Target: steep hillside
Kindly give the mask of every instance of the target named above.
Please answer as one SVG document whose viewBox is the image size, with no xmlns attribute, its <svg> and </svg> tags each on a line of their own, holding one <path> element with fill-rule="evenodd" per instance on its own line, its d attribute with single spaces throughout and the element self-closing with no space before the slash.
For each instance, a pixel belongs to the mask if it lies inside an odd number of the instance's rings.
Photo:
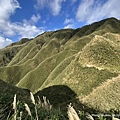
<svg viewBox="0 0 120 120">
<path fill-rule="evenodd" d="M 29 43 L 30 39 L 24 38 L 22 39 L 18 42 L 13 43 L 0 50 L 0 67 L 7 66 L 18 52 L 24 47 L 25 47 L 25 44 L 26 46 L 28 41 Z"/>
<path fill-rule="evenodd" d="M 6 98 L 9 98 L 5 100 L 11 101 L 10 100 L 11 97 L 13 102 L 13 97 L 16 93 L 17 94 L 19 98 L 24 99 L 26 96 L 26 99 L 29 94 L 29 90 L 21 89 L 17 87 L 5 82 L 2 80 L 0 80 L 0 99 L 1 97 L 0 102 L 5 102 L 4 100 L 2 101 L 1 98 L 2 100 L 2 96 L 6 96 Z"/>
<path fill-rule="evenodd" d="M 20 42 L 14 43 L 5 48 L 0 50 L 0 58 L 2 61 L 0 61 L 0 79 L 17 86 L 18 87 L 28 89 L 37 95 L 43 95 L 47 96 L 47 94 L 49 99 L 52 100 L 52 92 L 58 91 L 57 86 L 64 89 L 59 90 L 60 95 L 65 97 L 65 90 L 69 89 L 71 91 L 70 94 L 74 93 L 74 99 L 68 95 L 66 101 L 69 100 L 73 101 L 79 99 L 79 102 L 87 107 L 96 109 L 96 104 L 99 104 L 99 110 L 108 110 L 113 109 L 115 110 L 120 108 L 116 106 L 114 99 L 110 95 L 114 93 L 117 101 L 119 101 L 118 95 L 116 92 L 118 88 L 116 86 L 117 82 L 119 83 L 120 78 L 118 77 L 120 74 L 120 21 L 114 18 L 110 18 L 74 30 L 72 29 L 64 29 L 51 32 L 46 32 L 38 36 L 31 40 L 27 39 L 22 39 Z M 103 101 L 103 107 L 107 99 L 106 96 L 108 97 L 108 101 L 113 101 L 112 106 L 110 102 L 108 102 L 107 106 L 103 109 L 100 105 L 100 101 L 105 98 L 105 101 Z M 101 94 L 97 94 L 102 87 L 106 90 L 110 91 L 110 94 L 106 92 L 107 93 L 102 96 L 102 90 Z M 104 87 L 110 80 L 110 87 Z M 95 102 L 95 98 L 97 98 L 98 95 L 100 100 Z M 63 104 L 64 98 L 60 97 L 61 99 L 61 104 Z M 4 63 L 4 54 L 7 56 Z M 111 90 L 112 86 L 117 88 Z M 59 98 L 56 97 L 55 100 L 57 102 Z M 5 52 L 10 53 L 9 55 L 6 55 Z M 115 78 L 115 84 L 113 84 L 114 79 Z M 95 96 L 94 100 L 91 98 Z M 94 105 L 91 101 L 96 103 Z M 52 103 L 56 105 L 55 101 Z M 56 96 L 57 92 L 53 95 Z M 45 91 L 49 92 L 48 94 Z M 50 87 L 50 93 L 49 89 Z"/>
<path fill-rule="evenodd" d="M 120 63 L 120 35 L 112 34 L 108 33 L 103 36 L 95 35 L 93 39 L 89 42 L 89 44 L 85 46 L 81 52 L 80 59 L 81 63 L 85 64 L 84 65 L 89 67 L 89 66 L 93 67 L 95 66 L 102 69 L 108 69 L 112 71 L 119 71 L 120 69 L 120 65 L 119 67 Z M 111 38 L 107 38 L 105 37 L 110 36 L 111 34 Z M 117 36 L 118 38 L 115 37 Z"/>
<path fill-rule="evenodd" d="M 83 103 L 86 104 L 88 104 L 86 105 L 95 109 L 99 109 L 103 111 L 115 110 L 117 111 L 120 107 L 120 86 L 119 88 L 120 82 L 120 75 L 114 78 L 110 79 L 103 83 L 95 89 L 87 96 L 85 96 L 82 100 Z"/>
<path fill-rule="evenodd" d="M 12 106 L 13 100 L 15 93 L 17 96 L 17 100 L 28 101 L 29 101 L 29 97 L 30 95 L 29 90 L 25 90 L 21 89 L 9 84 L 10 83 L 3 82 L 5 81 L 0 80 L 0 118 L 1 120 L 5 120 L 7 115 L 11 112 L 9 111 L 12 111 Z"/>
</svg>

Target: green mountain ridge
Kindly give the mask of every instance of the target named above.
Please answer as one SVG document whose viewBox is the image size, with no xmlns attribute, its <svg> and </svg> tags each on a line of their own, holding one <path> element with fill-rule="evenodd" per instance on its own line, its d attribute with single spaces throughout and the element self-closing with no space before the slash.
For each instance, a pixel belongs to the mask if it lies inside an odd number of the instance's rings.
<svg viewBox="0 0 120 120">
<path fill-rule="evenodd" d="M 115 101 L 111 96 L 111 94 L 115 94 L 116 101 L 119 101 L 118 94 L 115 92 L 120 90 L 120 88 L 116 87 L 120 80 L 119 76 L 120 74 L 120 21 L 114 18 L 110 18 L 76 29 L 64 29 L 51 32 L 46 32 L 30 40 L 25 38 L 18 42 L 10 45 L 0 50 L 0 79 L 11 84 L 21 88 L 28 89 L 37 95 L 47 95 L 47 93 L 41 91 L 47 90 L 48 92 L 50 87 L 50 93 L 48 93 L 48 98 L 50 100 L 54 100 L 51 98 L 55 97 L 55 102 L 57 103 L 58 98 L 56 97 L 58 93 L 52 95 L 52 86 L 66 86 L 77 95 L 73 97 L 73 101 L 71 97 L 71 101 L 74 102 L 74 99 L 79 98 L 80 103 L 87 106 L 87 107 L 102 111 L 106 110 L 108 111 L 112 109 L 116 110 L 120 109 L 120 108 L 116 106 Z M 100 94 L 98 94 L 99 91 L 103 86 L 106 92 L 106 95 L 102 95 L 102 89 Z M 108 80 L 111 81 L 110 88 L 104 86 L 106 85 Z M 64 89 L 60 89 L 61 96 L 64 95 Z M 109 105 L 104 108 L 100 107 L 105 104 Z M 112 78 L 115 78 L 116 82 L 115 85 L 111 82 L 115 80 Z M 58 101 L 62 104 L 64 98 L 60 97 L 62 102 Z M 110 90 L 111 86 L 116 89 Z M 100 101 L 105 98 L 102 104 Z M 108 97 L 108 102 L 107 104 L 106 96 Z M 58 89 L 53 87 L 54 91 Z M 107 90 L 111 91 L 107 94 Z M 98 101 L 94 98 L 99 98 Z M 120 102 L 117 103 L 120 107 Z M 109 102 L 112 101 L 112 104 Z M 68 98 L 70 97 L 68 94 Z"/>
</svg>

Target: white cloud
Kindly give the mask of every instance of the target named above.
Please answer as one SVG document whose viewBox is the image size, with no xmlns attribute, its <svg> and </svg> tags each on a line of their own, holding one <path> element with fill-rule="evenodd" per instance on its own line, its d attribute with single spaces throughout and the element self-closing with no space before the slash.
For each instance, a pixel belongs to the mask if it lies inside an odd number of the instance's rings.
<svg viewBox="0 0 120 120">
<path fill-rule="evenodd" d="M 1 0 L 0 3 L 0 34 L 1 34 L 5 35 L 3 34 L 12 35 L 14 34 L 12 30 L 10 28 L 9 30 L 9 25 L 10 17 L 13 13 L 14 15 L 15 10 L 18 8 L 20 8 L 19 3 L 15 0 Z"/>
<path fill-rule="evenodd" d="M 74 23 L 73 19 L 65 19 L 64 24 Z"/>
<path fill-rule="evenodd" d="M 65 0 L 50 0 L 52 1 L 48 0 L 36 0 L 37 2 L 37 4 L 35 6 L 36 9 L 43 9 L 45 7 L 49 8 L 51 11 L 53 16 L 54 15 L 55 16 L 59 14 L 61 10 L 62 6 L 62 3 L 67 1 Z"/>
<path fill-rule="evenodd" d="M 42 17 L 38 14 L 36 15 L 32 15 L 30 19 L 31 20 L 27 20 L 25 19 L 24 18 L 23 23 L 28 24 L 34 24 L 32 25 L 36 24 L 40 19 Z"/>
<path fill-rule="evenodd" d="M 25 23 L 11 23 L 9 27 L 11 29 L 13 29 L 11 30 L 15 33 L 13 34 L 18 34 L 19 36 L 23 38 L 24 37 L 30 38 L 34 37 L 39 34 L 44 32 L 43 28 L 38 28 L 34 25 L 32 25 L 28 23 L 26 25 L 26 21 Z"/>
<path fill-rule="evenodd" d="M 0 37 L 0 49 L 5 47 L 6 46 L 12 43 L 13 41 L 7 38 L 5 38 L 1 36 Z"/>
<path fill-rule="evenodd" d="M 50 7 L 52 11 L 52 13 L 54 16 L 58 15 L 61 9 L 62 2 L 65 2 L 65 0 L 54 0 L 50 2 Z"/>
<path fill-rule="evenodd" d="M 0 22 L 7 20 L 8 20 L 11 15 L 14 14 L 15 10 L 18 8 L 20 8 L 19 4 L 17 0 L 1 0 L 0 3 Z"/>
<path fill-rule="evenodd" d="M 120 0 L 108 0 L 103 3 L 102 2 L 101 0 L 85 0 L 87 1 L 82 0 L 81 3 L 80 3 L 76 13 L 76 17 L 79 22 L 82 22 L 91 23 L 105 18 L 112 17 L 120 18 Z"/>
<path fill-rule="evenodd" d="M 10 16 L 14 14 L 17 8 L 21 8 L 17 0 L 1 0 L 0 3 L 0 36 L 2 36 L 0 41 L 0 48 L 2 48 L 2 47 L 7 45 L 12 42 L 12 41 L 7 38 L 14 36 L 18 36 L 18 38 L 27 37 L 29 38 L 34 37 L 39 34 L 43 32 L 43 28 L 39 28 L 34 25 L 39 21 L 39 19 L 42 17 L 38 14 L 36 15 L 32 15 L 30 19 L 31 20 L 26 20 L 26 19 L 20 22 L 11 22 L 10 20 Z"/>
<path fill-rule="evenodd" d="M 74 28 L 74 24 L 69 24 L 65 26 L 64 29 L 73 28 Z"/>
<path fill-rule="evenodd" d="M 64 29 L 70 28 L 74 28 L 74 20 L 72 19 L 68 19 L 66 18 L 63 24 L 65 25 Z"/>
<path fill-rule="evenodd" d="M 44 9 L 42 8 L 46 7 L 46 4 L 47 6 L 49 1 L 47 0 L 36 0 L 36 4 L 33 6 L 37 9 Z"/>
<path fill-rule="evenodd" d="M 31 18 L 31 21 L 35 23 L 39 22 L 38 21 L 41 17 L 38 13 L 36 17 L 34 14 Z"/>
</svg>

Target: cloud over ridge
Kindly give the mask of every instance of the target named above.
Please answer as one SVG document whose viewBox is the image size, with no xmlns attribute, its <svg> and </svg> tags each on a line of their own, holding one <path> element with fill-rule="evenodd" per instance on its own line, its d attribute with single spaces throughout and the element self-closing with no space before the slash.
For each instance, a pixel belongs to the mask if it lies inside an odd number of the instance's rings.
<svg viewBox="0 0 120 120">
<path fill-rule="evenodd" d="M 120 6 L 119 8 L 120 4 L 120 0 L 107 0 L 104 2 L 103 2 L 100 0 L 82 0 L 79 5 L 76 13 L 76 19 L 80 22 L 84 21 L 88 24 L 94 22 L 105 18 L 112 17 L 120 18 Z"/>
<path fill-rule="evenodd" d="M 8 38 L 15 35 L 19 36 L 19 38 L 25 37 L 29 37 L 30 38 L 35 36 L 36 35 L 41 33 L 42 32 L 43 32 L 42 28 L 39 28 L 34 25 L 38 22 L 38 20 L 41 18 L 39 14 L 35 15 L 32 15 L 30 19 L 31 20 L 28 20 L 24 19 L 23 21 L 19 22 L 11 22 L 10 17 L 15 13 L 16 9 L 21 9 L 19 8 L 23 9 L 20 6 L 18 1 L 16 0 L 4 0 L 0 1 L 0 14 L 1 12 L 0 17 L 0 45 L 1 43 L 0 48 L 2 48 L 9 44 L 10 43 L 14 42 Z"/>
</svg>

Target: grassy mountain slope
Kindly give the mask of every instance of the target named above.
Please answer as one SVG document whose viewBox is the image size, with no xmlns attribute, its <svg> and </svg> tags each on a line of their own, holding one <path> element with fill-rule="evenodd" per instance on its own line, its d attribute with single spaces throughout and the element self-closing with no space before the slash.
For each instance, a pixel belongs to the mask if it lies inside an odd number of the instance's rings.
<svg viewBox="0 0 120 120">
<path fill-rule="evenodd" d="M 99 95 L 97 91 L 106 84 L 108 80 L 115 81 L 111 78 L 116 78 L 116 84 L 119 80 L 120 70 L 120 21 L 114 18 L 109 18 L 83 27 L 75 30 L 71 29 L 67 29 L 51 32 L 47 32 L 40 35 L 31 40 L 26 39 L 21 42 L 16 43 L 8 46 L 6 51 L 9 53 L 10 49 L 16 48 L 17 50 L 16 54 L 12 57 L 6 65 L 2 65 L 2 62 L 0 62 L 1 65 L 0 70 L 0 78 L 5 81 L 12 84 L 22 88 L 28 89 L 35 93 L 39 93 L 43 95 L 48 95 L 43 91 L 49 88 L 51 90 L 49 94 L 51 95 L 54 90 L 58 90 L 52 86 L 67 86 L 76 94 L 76 98 L 79 98 L 82 103 L 96 109 L 96 104 L 99 104 L 99 100 L 95 105 L 90 103 L 91 99 L 95 94 Z M 106 93 L 110 100 L 114 99 L 110 95 Z M 60 89 L 61 94 L 64 94 L 64 89 Z M 113 108 L 106 106 L 106 110 Z M 116 92 L 117 88 L 115 90 L 111 91 L 112 93 Z M 109 88 L 105 88 L 106 91 L 111 89 Z M 6 48 L 0 50 L 1 53 Z M 101 106 L 99 110 L 104 110 Z M 115 86 L 111 82 L 111 86 Z M 0 58 L 3 59 L 2 54 Z M 109 106 L 110 102 L 108 102 L 108 106 Z M 104 94 L 102 99 L 105 97 Z M 63 101 L 64 98 L 60 100 Z M 114 100 L 112 104 L 115 102 Z M 113 107 L 115 109 L 117 107 Z"/>
<path fill-rule="evenodd" d="M 110 79 L 103 83 L 95 89 L 87 96 L 85 96 L 82 100 L 83 103 L 88 105 L 88 106 L 93 108 L 94 106 L 94 109 L 99 109 L 103 111 L 117 110 L 115 111 L 119 110 L 120 106 L 120 86 L 119 88 L 120 80 L 120 75 L 114 78 Z"/>
<path fill-rule="evenodd" d="M 112 71 L 114 70 L 116 71 L 118 70 L 119 72 L 120 56 L 120 44 L 114 42 L 110 39 L 106 39 L 105 37 L 96 35 L 95 36 L 89 44 L 85 46 L 83 50 L 81 51 L 80 60 L 81 62 L 87 66 L 91 66 L 91 65 L 95 66 L 94 65 L 98 67 L 101 67 L 101 69 L 108 69 Z M 116 38 L 114 38 L 114 34 L 112 34 L 113 36 L 113 40 L 116 40 Z M 120 38 L 120 35 L 119 36 Z M 118 39 L 119 41 L 119 38 Z"/>
<path fill-rule="evenodd" d="M 75 59 L 68 65 L 64 71 L 63 71 L 54 79 L 47 85 L 44 87 L 49 86 L 56 85 L 60 85 L 60 84 L 69 86 L 74 92 L 75 90 L 75 93 L 79 96 L 80 94 L 82 98 L 83 96 L 88 94 L 100 84 L 108 79 L 109 79 L 118 75 L 117 73 L 113 73 L 107 70 L 100 70 L 95 67 L 87 67 L 83 66 L 80 64 L 78 59 L 77 58 Z"/>
<path fill-rule="evenodd" d="M 17 42 L 13 43 L 0 50 L 0 66 L 3 67 L 3 66 L 7 66 L 16 55 L 26 44 L 27 46 L 27 42 L 31 41 L 30 40 L 26 38 L 21 39 L 19 42 Z"/>
<path fill-rule="evenodd" d="M 52 71 L 62 60 L 68 56 L 70 55 L 68 54 L 73 54 L 68 51 L 64 51 L 66 52 L 59 52 L 61 53 L 48 58 L 45 60 L 40 64 L 33 70 L 31 71 L 22 79 L 21 80 L 17 85 L 17 86 L 25 88 L 30 87 L 33 92 L 42 85 L 45 80 L 46 80 L 48 76 Z M 31 78 L 32 78 L 34 77 L 34 78 L 32 81 Z"/>
<path fill-rule="evenodd" d="M 0 50 L 0 65 L 1 67 L 6 66 L 10 63 L 8 62 L 12 62 L 11 61 L 15 56 L 25 45 L 25 44 L 21 45 L 18 45 L 6 47 Z"/>
</svg>

